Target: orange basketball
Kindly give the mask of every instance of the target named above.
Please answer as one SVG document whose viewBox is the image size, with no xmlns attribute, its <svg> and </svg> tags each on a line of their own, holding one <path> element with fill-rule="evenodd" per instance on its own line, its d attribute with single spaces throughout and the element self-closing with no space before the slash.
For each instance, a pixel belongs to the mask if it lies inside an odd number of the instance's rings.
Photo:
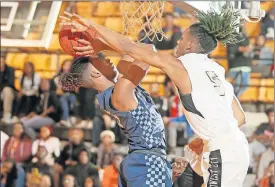
<svg viewBox="0 0 275 187">
<path fill-rule="evenodd" d="M 76 46 L 79 47 L 84 46 L 83 44 L 78 42 L 78 41 L 76 40 L 81 39 L 89 40 L 86 36 L 84 32 L 78 32 L 72 33 L 70 28 L 72 27 L 70 26 L 63 26 L 60 31 L 59 34 L 59 41 L 60 45 L 64 52 L 68 54 L 73 56 L 77 56 L 76 53 L 76 51 L 72 48 Z M 90 37 L 96 38 L 98 36 L 96 35 L 95 34 Z"/>
<path fill-rule="evenodd" d="M 195 139 L 188 144 L 191 150 L 193 151 L 198 155 L 200 155 L 202 153 L 204 144 L 203 143 L 202 139 L 198 138 Z"/>
</svg>

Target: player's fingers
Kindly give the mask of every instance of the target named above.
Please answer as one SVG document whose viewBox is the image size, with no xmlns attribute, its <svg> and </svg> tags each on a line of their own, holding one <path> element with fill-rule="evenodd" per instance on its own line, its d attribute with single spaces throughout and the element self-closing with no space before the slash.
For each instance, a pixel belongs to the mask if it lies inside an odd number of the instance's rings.
<svg viewBox="0 0 275 187">
<path fill-rule="evenodd" d="M 63 26 L 70 26 L 72 31 L 73 32 L 74 32 L 73 29 L 76 30 L 76 28 L 77 28 L 75 23 L 69 22 L 61 22 L 60 25 Z"/>
<path fill-rule="evenodd" d="M 59 18 L 63 21 L 71 21 L 71 18 L 64 16 L 59 16 Z"/>
<path fill-rule="evenodd" d="M 84 39 L 81 39 L 77 40 L 78 42 L 83 44 L 86 45 L 90 45 L 90 42 Z"/>
<path fill-rule="evenodd" d="M 86 55 L 90 56 L 94 56 L 92 55 L 94 51 L 91 50 L 91 51 L 77 52 L 76 51 L 76 55 L 83 56 L 88 56 Z"/>
<path fill-rule="evenodd" d="M 88 50 L 93 50 L 91 46 L 89 45 L 85 46 L 77 47 L 78 46 L 73 47 L 74 49 L 75 50 L 79 52 L 90 51 Z"/>
<path fill-rule="evenodd" d="M 82 19 L 82 17 L 77 14 L 73 13 L 72 16 L 73 18 L 78 19 Z"/>
<path fill-rule="evenodd" d="M 74 15 L 66 11 L 64 11 L 64 14 L 70 18 Z"/>
</svg>

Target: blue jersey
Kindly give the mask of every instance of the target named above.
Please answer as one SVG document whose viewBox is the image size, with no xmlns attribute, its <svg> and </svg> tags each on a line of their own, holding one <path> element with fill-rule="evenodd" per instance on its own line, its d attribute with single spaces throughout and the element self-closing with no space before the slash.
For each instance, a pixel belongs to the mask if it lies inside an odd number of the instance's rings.
<svg viewBox="0 0 275 187">
<path fill-rule="evenodd" d="M 118 111 L 112 106 L 111 101 L 111 97 L 114 87 L 111 87 L 99 94 L 97 96 L 101 109 L 105 110 L 110 114 L 117 117 L 120 125 L 125 135 L 128 139 L 130 151 L 138 150 L 142 150 L 159 149 L 165 154 L 166 145 L 165 138 L 164 126 L 161 115 L 156 108 L 154 102 L 150 96 L 145 90 L 138 86 L 135 90 L 135 94 L 138 101 L 138 105 L 136 109 L 128 112 L 122 112 Z"/>
</svg>

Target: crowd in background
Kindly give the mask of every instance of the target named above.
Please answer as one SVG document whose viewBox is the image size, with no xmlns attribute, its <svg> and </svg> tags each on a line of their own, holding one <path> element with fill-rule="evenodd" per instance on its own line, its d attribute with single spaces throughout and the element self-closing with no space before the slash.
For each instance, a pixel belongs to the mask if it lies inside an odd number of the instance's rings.
<svg viewBox="0 0 275 187">
<path fill-rule="evenodd" d="M 5 64 L 5 56 L 1 56 L 1 99 L 2 123 L 12 124 L 13 132 L 10 137 L 1 131 L 1 187 L 45 187 L 54 186 L 73 187 L 77 186 L 82 187 L 116 187 L 118 178 L 119 165 L 125 155 L 119 151 L 118 146 L 127 144 L 127 140 L 121 132 L 115 120 L 100 110 L 96 98 L 97 91 L 91 89 L 81 88 L 73 92 L 67 92 L 58 87 L 54 80 L 41 79 L 36 72 L 32 62 L 25 62 L 23 70 L 23 74 L 20 80 L 20 90 L 16 90 L 14 83 L 14 69 Z M 274 15 L 269 13 L 264 21 L 261 34 L 256 40 L 255 44 L 251 44 L 246 36 L 241 43 L 227 47 L 229 70 L 228 76 L 234 80 L 236 96 L 240 96 L 249 85 L 250 73 L 260 71 L 264 77 L 271 76 L 270 67 L 272 63 L 272 52 L 264 46 L 266 39 L 270 38 L 272 31 L 270 23 L 274 19 Z M 177 94 L 177 90 L 167 76 L 165 83 L 165 96 L 160 96 L 160 85 L 155 83 L 150 86 L 150 93 L 163 118 L 166 129 L 168 154 L 176 154 L 176 146 L 185 146 L 194 134 L 183 113 L 179 98 Z M 249 172 L 257 175 L 256 185 L 260 187 L 268 187 L 274 183 L 274 110 L 269 108 L 266 112 L 268 120 L 260 124 L 252 136 L 248 137 L 251 157 Z M 158 49 L 174 49 L 182 33 L 181 29 L 173 24 L 174 14 L 166 14 L 164 31 L 167 37 L 163 41 L 154 43 Z M 52 131 L 56 125 L 69 128 L 67 137 L 69 141 L 64 143 L 56 137 L 52 136 Z M 92 144 L 96 151 L 92 151 L 91 147 L 85 142 L 83 129 L 91 129 Z M 60 73 L 69 72 L 72 64 L 71 60 L 66 60 L 61 64 Z M 151 43 L 145 39 L 145 43 Z M 143 33 L 139 33 L 141 38 Z"/>
</svg>

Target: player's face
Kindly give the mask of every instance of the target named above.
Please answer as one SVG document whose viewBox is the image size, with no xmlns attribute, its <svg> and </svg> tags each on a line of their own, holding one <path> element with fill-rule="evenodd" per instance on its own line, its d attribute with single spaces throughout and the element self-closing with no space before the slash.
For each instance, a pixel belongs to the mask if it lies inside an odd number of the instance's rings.
<svg viewBox="0 0 275 187">
<path fill-rule="evenodd" d="M 192 46 L 191 36 L 190 29 L 186 29 L 183 33 L 181 38 L 178 42 L 178 44 L 176 48 L 176 53 L 177 57 L 179 57 L 191 52 Z"/>
<path fill-rule="evenodd" d="M 100 82 L 99 79 L 103 77 L 103 75 L 90 63 L 88 63 L 86 67 L 84 72 L 83 73 L 83 79 L 82 86 L 86 88 L 97 88 L 97 84 L 101 83 Z"/>
</svg>

